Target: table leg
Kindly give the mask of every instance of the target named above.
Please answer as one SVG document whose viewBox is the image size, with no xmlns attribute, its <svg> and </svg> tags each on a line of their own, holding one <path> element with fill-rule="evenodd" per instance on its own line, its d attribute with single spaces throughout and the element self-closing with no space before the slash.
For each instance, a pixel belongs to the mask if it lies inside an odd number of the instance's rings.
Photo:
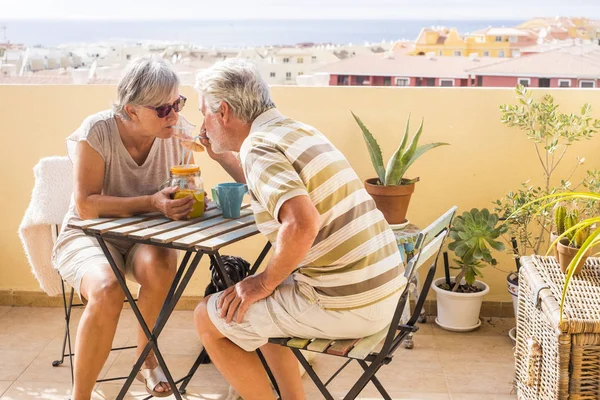
<svg viewBox="0 0 600 400">
<path fill-rule="evenodd" d="M 198 264 L 203 254 L 198 252 L 192 260 L 182 281 L 179 282 L 188 263 L 191 256 L 191 252 L 187 252 L 179 267 L 175 277 L 152 332 L 151 333 L 133 297 L 104 240 L 100 234 L 95 234 L 96 237 L 129 303 L 138 321 L 148 340 L 148 342 L 137 361 L 117 397 L 118 400 L 123 399 L 151 349 L 154 351 L 158 364 L 161 366 L 174 395 L 177 400 L 182 400 L 181 396 L 159 349 L 157 341 L 159 336 L 175 306 L 182 294 Z"/>
</svg>

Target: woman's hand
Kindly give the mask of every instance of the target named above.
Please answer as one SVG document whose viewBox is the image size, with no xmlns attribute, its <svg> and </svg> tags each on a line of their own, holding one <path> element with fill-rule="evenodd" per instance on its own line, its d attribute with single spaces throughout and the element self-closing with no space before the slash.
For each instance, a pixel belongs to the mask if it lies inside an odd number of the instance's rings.
<svg viewBox="0 0 600 400">
<path fill-rule="evenodd" d="M 195 199 L 193 196 L 186 196 L 179 199 L 172 200 L 171 195 L 178 191 L 178 186 L 168 187 L 158 192 L 151 196 L 151 200 L 152 206 L 155 210 L 160 212 L 168 218 L 175 220 L 186 219 L 191 212 Z"/>
</svg>

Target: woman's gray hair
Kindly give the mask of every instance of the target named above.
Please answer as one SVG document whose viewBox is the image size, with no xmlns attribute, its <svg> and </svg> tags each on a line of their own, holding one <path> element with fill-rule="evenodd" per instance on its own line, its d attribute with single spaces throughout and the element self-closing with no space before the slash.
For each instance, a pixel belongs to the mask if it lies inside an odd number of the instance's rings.
<svg viewBox="0 0 600 400">
<path fill-rule="evenodd" d="M 255 65 L 242 59 L 227 59 L 216 63 L 206 70 L 200 72 L 196 79 L 195 88 L 203 99 L 206 105 L 212 113 L 217 113 L 222 102 L 226 102 L 231 108 L 234 115 L 246 123 L 252 123 L 259 115 L 276 106 L 272 100 L 268 84 L 264 81 Z"/>
<path fill-rule="evenodd" d="M 145 57 L 136 60 L 129 65 L 119 83 L 117 89 L 117 99 L 113 104 L 113 109 L 116 114 L 128 121 L 129 116 L 125 110 L 125 105 L 135 105 L 142 106 L 157 107 L 168 103 L 170 98 L 178 88 L 180 81 L 177 75 L 166 61 L 157 57 Z"/>
</svg>

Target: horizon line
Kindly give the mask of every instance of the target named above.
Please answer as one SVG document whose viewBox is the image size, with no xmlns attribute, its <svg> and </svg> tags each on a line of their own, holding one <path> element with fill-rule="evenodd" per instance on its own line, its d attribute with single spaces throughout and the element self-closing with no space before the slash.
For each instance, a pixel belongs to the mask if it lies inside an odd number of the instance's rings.
<svg viewBox="0 0 600 400">
<path fill-rule="evenodd" d="M 79 17 L 75 16 L 55 17 L 16 17 L 0 18 L 0 23 L 27 21 L 42 21 L 46 22 L 51 21 L 89 21 L 102 22 L 106 21 L 119 22 L 145 21 L 149 22 L 156 21 L 190 22 L 197 21 L 284 21 L 304 21 L 308 20 L 315 21 L 379 21 L 383 20 L 392 21 L 433 21 L 437 20 L 444 21 L 526 21 L 539 18 L 549 19 L 560 18 L 586 18 L 591 20 L 600 19 L 600 15 L 598 18 L 582 16 L 562 16 L 540 16 L 520 18 L 508 17 L 504 18 L 498 17 L 436 17 L 429 18 L 415 17 L 370 17 L 366 18 L 354 17 L 271 17 L 267 18 L 263 17 L 232 17 L 228 18 L 216 17 L 191 18 L 149 17 L 132 18 L 110 17 Z"/>
</svg>

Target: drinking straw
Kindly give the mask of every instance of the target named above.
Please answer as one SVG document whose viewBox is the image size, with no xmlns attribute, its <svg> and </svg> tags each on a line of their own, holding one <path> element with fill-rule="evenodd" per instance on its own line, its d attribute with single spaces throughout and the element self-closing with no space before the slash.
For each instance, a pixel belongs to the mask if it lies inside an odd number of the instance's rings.
<svg viewBox="0 0 600 400">
<path fill-rule="evenodd" d="M 192 153 L 192 149 L 190 148 L 188 155 L 188 156 L 187 160 L 186 165 L 188 165 L 191 159 Z M 199 134 L 192 139 L 192 142 L 194 142 L 201 137 L 200 136 Z"/>
</svg>

